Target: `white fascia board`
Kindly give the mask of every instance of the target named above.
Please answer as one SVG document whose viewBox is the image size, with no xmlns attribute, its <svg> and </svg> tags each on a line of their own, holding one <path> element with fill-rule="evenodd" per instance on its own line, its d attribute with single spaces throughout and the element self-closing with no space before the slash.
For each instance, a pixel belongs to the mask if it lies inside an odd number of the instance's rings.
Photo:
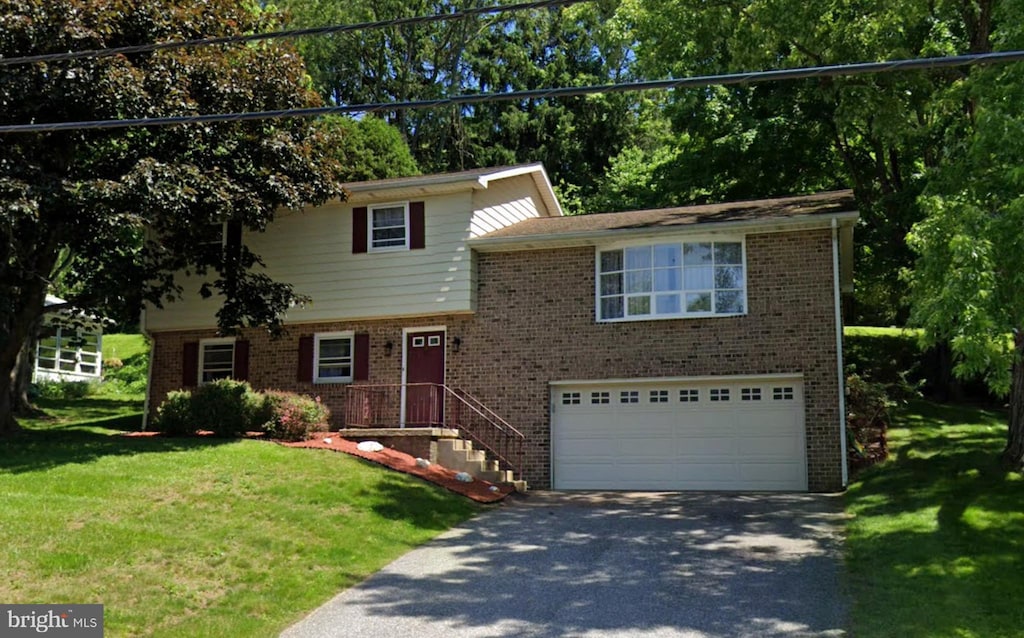
<svg viewBox="0 0 1024 638">
<path fill-rule="evenodd" d="M 761 220 L 746 220 L 731 222 L 716 222 L 619 229 L 603 229 L 547 235 L 535 235 L 491 238 L 483 237 L 467 239 L 467 244 L 478 252 L 525 250 L 578 246 L 594 246 L 632 238 L 659 237 L 666 235 L 690 235 L 731 233 L 760 234 L 788 232 L 817 229 L 829 229 L 834 218 L 840 226 L 853 225 L 859 218 L 859 212 L 851 211 L 824 215 L 804 215 L 767 221 Z"/>
<path fill-rule="evenodd" d="M 549 212 L 548 216 L 559 217 L 565 215 L 558 201 L 549 178 L 543 165 L 539 163 L 529 165 L 520 166 L 486 175 L 480 176 L 478 180 L 481 188 L 488 188 L 489 182 L 524 175 L 530 175 L 541 196 L 546 208 Z"/>
</svg>

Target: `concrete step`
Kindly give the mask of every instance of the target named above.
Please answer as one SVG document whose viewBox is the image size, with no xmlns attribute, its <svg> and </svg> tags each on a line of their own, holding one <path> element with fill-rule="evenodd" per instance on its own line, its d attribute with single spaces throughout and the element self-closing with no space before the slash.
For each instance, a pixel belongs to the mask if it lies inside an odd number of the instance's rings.
<svg viewBox="0 0 1024 638">
<path fill-rule="evenodd" d="M 500 463 L 496 460 L 489 459 L 484 451 L 474 449 L 472 442 L 464 439 L 442 439 L 437 442 L 437 456 L 436 461 L 439 465 L 456 472 L 465 472 L 478 479 L 498 484 L 512 484 L 517 491 L 525 492 L 527 488 L 525 481 L 518 481 L 514 480 L 512 471 L 500 470 Z"/>
</svg>

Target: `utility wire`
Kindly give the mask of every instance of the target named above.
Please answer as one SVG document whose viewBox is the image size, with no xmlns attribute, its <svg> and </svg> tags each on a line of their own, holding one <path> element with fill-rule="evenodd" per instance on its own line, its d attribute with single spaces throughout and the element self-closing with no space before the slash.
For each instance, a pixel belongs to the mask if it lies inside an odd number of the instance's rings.
<svg viewBox="0 0 1024 638">
<path fill-rule="evenodd" d="M 39 62 L 48 62 L 87 58 L 101 58 L 127 54 L 193 47 L 239 43 L 314 35 L 322 35 L 383 28 L 395 26 L 404 26 L 465 19 L 470 17 L 528 10 L 561 7 L 592 0 L 539 0 L 508 5 L 472 8 L 445 14 L 437 14 L 351 24 L 304 28 L 245 35 L 176 41 L 129 46 L 4 58 L 0 57 L 0 66 L 6 66 Z"/>
<path fill-rule="evenodd" d="M 122 128 L 146 126 L 160 126 L 193 123 L 209 123 L 319 116 L 329 114 L 368 113 L 407 109 L 421 109 L 455 105 L 468 105 L 503 101 L 553 98 L 608 93 L 743 84 L 822 77 L 850 76 L 912 70 L 927 70 L 972 65 L 1003 63 L 1024 60 L 1024 50 L 865 63 L 820 66 L 764 71 L 700 76 L 677 79 L 518 91 L 501 93 L 467 94 L 438 99 L 398 102 L 387 102 L 269 111 L 170 117 L 6 125 L 0 126 L 0 134 L 10 133 Z"/>
</svg>

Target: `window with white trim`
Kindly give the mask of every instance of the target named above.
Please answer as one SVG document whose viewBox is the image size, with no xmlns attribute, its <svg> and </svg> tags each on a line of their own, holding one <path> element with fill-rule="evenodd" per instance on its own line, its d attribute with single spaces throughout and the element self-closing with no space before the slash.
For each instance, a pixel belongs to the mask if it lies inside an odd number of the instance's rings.
<svg viewBox="0 0 1024 638">
<path fill-rule="evenodd" d="M 669 390 L 651 390 L 649 394 L 649 403 L 669 403 Z"/>
<path fill-rule="evenodd" d="M 563 405 L 580 405 L 581 401 L 581 392 L 563 392 L 561 396 Z"/>
<path fill-rule="evenodd" d="M 610 321 L 742 314 L 746 312 L 745 279 L 745 253 L 743 241 L 707 241 L 703 242 L 680 242 L 633 246 L 617 249 L 600 251 L 598 255 L 598 320 Z"/>
<path fill-rule="evenodd" d="M 679 392 L 679 402 L 697 402 L 699 399 L 699 389 L 681 389 Z"/>
<path fill-rule="evenodd" d="M 639 403 L 639 391 L 633 390 L 628 391 L 620 391 L 620 403 L 627 404 L 634 404 Z"/>
<path fill-rule="evenodd" d="M 220 379 L 230 378 L 234 377 L 234 359 L 235 341 L 232 337 L 224 339 L 209 339 L 200 341 L 199 348 L 199 363 L 198 368 L 200 384 L 207 383 Z"/>
<path fill-rule="evenodd" d="M 409 213 L 407 204 L 403 203 L 372 207 L 368 207 L 367 212 L 368 247 L 369 251 L 403 250 L 409 248 Z"/>
<path fill-rule="evenodd" d="M 354 349 L 354 332 L 340 332 L 338 333 L 323 333 L 314 335 L 314 356 L 313 379 L 314 383 L 348 383 L 353 381 Z"/>
<path fill-rule="evenodd" d="M 727 388 L 712 388 L 709 392 L 710 396 L 710 400 L 713 402 L 724 401 L 730 401 L 730 390 Z"/>
<path fill-rule="evenodd" d="M 761 388 L 741 388 L 741 401 L 761 401 Z"/>
<path fill-rule="evenodd" d="M 100 333 L 56 326 L 45 326 L 41 331 L 37 344 L 36 369 L 42 371 L 92 376 L 98 376 L 100 372 Z"/>
<path fill-rule="evenodd" d="M 773 400 L 792 400 L 794 397 L 793 387 L 789 386 L 783 387 L 773 387 Z"/>
<path fill-rule="evenodd" d="M 591 392 L 590 396 L 591 400 L 591 404 L 610 404 L 610 393 L 606 391 L 603 392 Z"/>
</svg>

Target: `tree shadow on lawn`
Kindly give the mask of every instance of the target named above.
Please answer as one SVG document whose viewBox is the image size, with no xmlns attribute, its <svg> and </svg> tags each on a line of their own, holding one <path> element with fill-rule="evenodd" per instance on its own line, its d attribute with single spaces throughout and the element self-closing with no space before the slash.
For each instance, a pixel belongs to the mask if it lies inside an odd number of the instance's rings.
<svg viewBox="0 0 1024 638">
<path fill-rule="evenodd" d="M 1001 428 L 990 428 L 1005 417 L 996 412 L 980 412 L 975 409 L 924 404 L 913 408 L 910 418 L 900 415 L 901 426 L 911 428 L 911 438 L 888 463 L 865 471 L 851 493 L 857 517 L 870 517 L 863 530 L 851 532 L 848 557 L 857 601 L 863 607 L 857 616 L 868 624 L 860 629 L 866 634 L 883 636 L 1016 635 L 1024 624 L 1024 610 L 1019 603 L 1024 594 L 1024 526 L 1020 503 L 1024 481 L 999 466 L 998 455 L 1006 440 Z"/>
<path fill-rule="evenodd" d="M 845 600 L 840 593 L 840 565 L 836 527 L 840 517 L 836 503 L 823 504 L 823 496 L 801 495 L 663 494 L 535 495 L 477 517 L 431 542 L 424 551 L 404 557 L 346 595 L 344 607 L 324 608 L 316 622 L 346 628 L 347 636 L 370 636 L 391 627 L 395 636 L 416 636 L 426 627 L 464 637 L 499 636 L 634 635 L 641 632 L 664 636 L 758 636 L 839 635 L 845 626 Z"/>
<path fill-rule="evenodd" d="M 452 498 L 453 492 L 420 478 L 388 471 L 374 487 L 374 503 L 371 508 L 383 518 L 391 520 L 403 520 L 418 528 L 441 531 L 449 529 L 455 522 L 465 519 L 469 514 L 487 506 L 477 504 L 467 498 Z M 358 458 L 360 462 L 379 469 L 380 465 Z"/>
<path fill-rule="evenodd" d="M 136 422 L 140 418 L 137 414 L 120 416 L 43 429 L 25 429 L 8 437 L 0 438 L 0 472 L 19 473 L 44 470 L 69 464 L 86 463 L 110 456 L 127 456 L 139 454 L 172 452 L 220 445 L 231 442 L 236 439 L 207 437 L 128 437 L 116 432 L 112 433 L 98 432 L 91 428 L 116 428 Z"/>
</svg>

